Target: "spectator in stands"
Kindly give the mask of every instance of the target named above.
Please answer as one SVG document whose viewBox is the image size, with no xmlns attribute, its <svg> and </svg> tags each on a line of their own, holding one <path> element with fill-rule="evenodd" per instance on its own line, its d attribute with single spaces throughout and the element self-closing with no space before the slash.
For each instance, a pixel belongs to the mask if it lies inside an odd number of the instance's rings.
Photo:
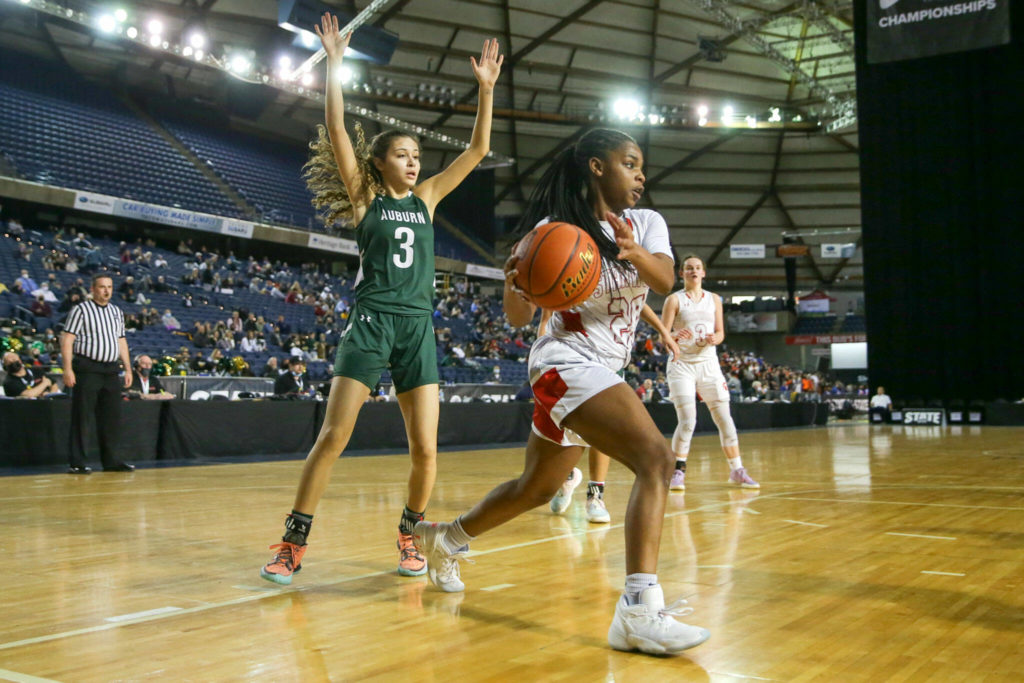
<svg viewBox="0 0 1024 683">
<path fill-rule="evenodd" d="M 15 218 L 11 218 L 7 226 L 7 231 L 11 236 L 18 237 L 23 236 L 25 231 L 21 223 Z"/>
<path fill-rule="evenodd" d="M 47 318 L 51 317 L 53 313 L 53 309 L 43 296 L 39 294 L 34 300 L 30 307 L 30 309 L 33 315 L 39 317 Z"/>
<path fill-rule="evenodd" d="M 727 385 L 731 400 L 735 402 L 741 401 L 743 396 L 742 383 L 735 373 L 729 373 L 727 380 Z"/>
<path fill-rule="evenodd" d="M 133 303 L 137 300 L 138 292 L 134 278 L 134 276 L 128 275 L 117 289 L 121 297 L 124 301 Z"/>
<path fill-rule="evenodd" d="M 261 340 L 257 338 L 254 331 L 250 330 L 246 334 L 242 339 L 239 345 L 239 350 L 243 353 L 255 353 L 261 351 L 265 348 Z"/>
<path fill-rule="evenodd" d="M 430 317 L 433 274 L 433 209 L 488 155 L 494 85 L 500 71 L 497 41 L 487 41 L 479 61 L 471 59 L 478 86 L 478 110 L 470 145 L 447 167 L 419 184 L 421 144 L 404 131 L 383 131 L 367 146 L 359 127 L 355 146 L 346 131 L 339 72 L 351 34 L 340 35 L 337 18 L 326 14 L 317 30 L 328 58 L 327 127 L 319 127 L 313 158 L 305 167 L 307 182 L 314 191 L 314 205 L 326 213 L 325 223 L 331 226 L 344 217 L 366 234 L 399 236 L 395 239 L 361 240 L 360 259 L 365 277 L 359 288 L 350 325 L 339 347 L 323 427 L 305 463 L 292 512 L 287 518 L 285 535 L 272 561 L 262 568 L 261 577 L 282 584 L 290 583 L 305 551 L 313 515 L 329 479 L 331 469 L 350 439 L 357 413 L 389 361 L 409 439 L 411 462 L 407 499 L 398 528 L 399 574 L 417 576 L 427 572 L 426 561 L 413 545 L 412 526 L 422 520 L 435 482 L 439 398 L 437 365 Z M 401 215 L 416 218 L 398 222 Z"/>
<path fill-rule="evenodd" d="M 163 388 L 159 378 L 152 374 L 153 361 L 148 355 L 142 354 L 135 359 L 135 373 L 133 383 L 129 390 L 129 395 L 136 395 L 143 400 L 169 400 L 175 397 Z"/>
<path fill-rule="evenodd" d="M 883 421 L 888 422 L 891 416 L 892 399 L 886 394 L 883 386 L 878 386 L 877 390 L 875 395 L 871 397 L 869 405 L 869 414 L 880 414 Z"/>
<path fill-rule="evenodd" d="M 212 345 L 210 334 L 207 326 L 199 320 L 194 322 L 194 326 L 190 336 L 193 345 L 198 348 L 204 348 Z"/>
<path fill-rule="evenodd" d="M 158 293 L 166 293 L 177 294 L 176 290 L 170 285 L 167 283 L 164 275 L 159 275 L 152 286 L 152 291 Z"/>
<path fill-rule="evenodd" d="M 161 268 L 166 268 L 169 266 L 168 262 L 162 254 L 158 253 L 154 257 L 152 265 L 154 269 Z"/>
<path fill-rule="evenodd" d="M 80 292 L 76 289 L 71 289 L 65 297 L 58 307 L 58 312 L 65 313 L 69 312 L 74 306 L 82 302 L 83 298 Z"/>
<path fill-rule="evenodd" d="M 33 298 L 41 298 L 48 303 L 58 303 L 58 299 L 55 293 L 51 288 L 50 282 L 46 281 L 41 284 L 39 288 L 30 293 Z"/>
<path fill-rule="evenodd" d="M 25 366 L 18 354 L 14 352 L 7 352 L 2 356 L 3 369 L 7 373 L 3 383 L 4 394 L 8 397 L 15 398 L 37 398 L 61 392 L 56 383 L 42 373 L 37 374 Z"/>
<path fill-rule="evenodd" d="M 229 319 L 227 319 L 225 323 L 228 330 L 233 333 L 240 334 L 243 332 L 244 321 L 242 319 L 238 310 L 234 310 Z"/>
<path fill-rule="evenodd" d="M 21 293 L 29 295 L 33 292 L 39 289 L 38 285 L 30 275 L 28 269 L 22 269 L 19 276 L 15 281 L 16 289 Z"/>
<path fill-rule="evenodd" d="M 274 396 L 296 396 L 305 393 L 309 389 L 308 378 L 305 374 L 305 365 L 301 358 L 293 357 L 288 360 L 288 371 L 280 374 L 275 381 L 274 390 Z"/>
<path fill-rule="evenodd" d="M 165 309 L 165 311 L 161 318 L 161 322 L 167 331 L 176 331 L 181 330 L 181 324 L 172 313 L 170 309 Z"/>
<path fill-rule="evenodd" d="M 213 335 L 212 342 L 216 348 L 226 353 L 233 351 L 236 345 L 232 334 L 226 330 L 216 329 Z"/>
<path fill-rule="evenodd" d="M 281 370 L 277 356 L 269 356 L 261 376 L 276 379 L 281 374 Z"/>
</svg>

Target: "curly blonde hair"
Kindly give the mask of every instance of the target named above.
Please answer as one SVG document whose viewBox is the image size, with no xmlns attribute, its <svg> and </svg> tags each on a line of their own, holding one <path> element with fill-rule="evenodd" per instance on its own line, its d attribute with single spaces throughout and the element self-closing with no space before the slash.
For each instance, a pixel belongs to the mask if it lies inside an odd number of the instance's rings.
<svg viewBox="0 0 1024 683">
<path fill-rule="evenodd" d="M 309 145 L 311 156 L 302 169 L 302 176 L 313 196 L 311 202 L 324 224 L 329 227 L 341 223 L 353 228 L 352 221 L 354 208 L 348 190 L 342 181 L 327 127 L 318 124 L 316 137 Z M 415 135 L 398 130 L 389 130 L 376 135 L 367 143 L 362 126 L 356 122 L 355 127 L 356 140 L 354 146 L 361 184 L 374 196 L 385 193 L 381 173 L 372 162 L 373 157 L 384 160 L 394 138 L 407 137 L 414 140 L 419 147 L 419 141 Z"/>
</svg>

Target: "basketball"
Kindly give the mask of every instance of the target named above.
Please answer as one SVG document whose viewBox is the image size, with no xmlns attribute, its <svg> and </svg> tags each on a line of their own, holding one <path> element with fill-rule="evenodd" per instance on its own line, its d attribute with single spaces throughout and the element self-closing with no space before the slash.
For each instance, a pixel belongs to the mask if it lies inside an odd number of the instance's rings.
<svg viewBox="0 0 1024 683">
<path fill-rule="evenodd" d="M 533 303 L 542 308 L 559 311 L 574 307 L 590 297 L 596 288 L 601 272 L 601 259 L 596 243 L 590 235 L 577 226 L 562 222 L 550 222 L 534 229 L 522 239 L 516 249 L 519 258 L 515 283 Z"/>
</svg>

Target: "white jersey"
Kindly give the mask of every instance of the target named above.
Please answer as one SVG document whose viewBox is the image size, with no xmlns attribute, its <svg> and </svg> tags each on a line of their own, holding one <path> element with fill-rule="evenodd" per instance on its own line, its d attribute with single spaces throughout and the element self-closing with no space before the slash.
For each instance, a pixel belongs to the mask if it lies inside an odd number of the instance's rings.
<svg viewBox="0 0 1024 683">
<path fill-rule="evenodd" d="M 714 346 L 705 343 L 702 338 L 715 332 L 716 297 L 713 293 L 703 290 L 701 299 L 695 301 L 688 296 L 684 289 L 669 295 L 676 298 L 678 306 L 677 313 L 671 325 L 671 330 L 680 348 L 679 361 L 689 363 L 700 362 L 717 357 Z M 681 338 L 675 333 L 684 328 L 691 332 L 692 337 L 688 339 Z"/>
<path fill-rule="evenodd" d="M 603 258 L 601 276 L 597 287 L 589 299 L 568 311 L 553 312 L 547 334 L 574 346 L 581 347 L 597 357 L 608 368 L 617 373 L 628 364 L 634 343 L 636 329 L 649 289 L 636 272 L 627 272 Z M 655 211 L 644 209 L 626 209 L 620 217 L 632 227 L 635 241 L 651 253 L 672 256 L 667 224 L 662 216 Z M 607 221 L 599 222 L 606 234 L 614 239 L 614 230 Z M 546 219 L 537 225 L 546 223 Z"/>
</svg>

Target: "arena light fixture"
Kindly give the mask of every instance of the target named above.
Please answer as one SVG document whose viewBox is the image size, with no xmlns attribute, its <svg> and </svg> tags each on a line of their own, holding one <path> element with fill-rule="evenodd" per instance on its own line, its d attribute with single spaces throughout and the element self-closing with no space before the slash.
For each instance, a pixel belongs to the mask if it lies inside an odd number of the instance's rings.
<svg viewBox="0 0 1024 683">
<path fill-rule="evenodd" d="M 103 14 L 97 20 L 97 26 L 103 33 L 112 33 L 116 30 L 117 22 L 114 16 L 109 14 Z"/>
<path fill-rule="evenodd" d="M 189 36 L 188 41 L 190 46 L 194 49 L 200 49 L 205 47 L 207 40 L 205 35 L 199 31 L 193 31 Z"/>
<path fill-rule="evenodd" d="M 126 10 L 122 8 L 119 8 L 114 11 L 114 17 L 117 22 L 123 23 L 127 21 L 128 14 Z"/>
<path fill-rule="evenodd" d="M 752 115 L 747 115 L 745 119 L 748 127 L 753 128 L 757 128 L 757 118 Z"/>
<path fill-rule="evenodd" d="M 238 73 L 232 66 L 233 58 L 240 55 L 238 50 L 230 51 L 223 59 L 191 45 L 190 25 L 186 25 L 180 44 L 143 30 L 136 26 L 129 26 L 122 31 L 116 25 L 112 34 L 112 39 L 128 40 L 167 52 L 180 58 L 191 59 L 209 68 L 218 70 L 249 83 L 265 85 L 300 96 L 305 99 L 323 105 L 325 94 L 311 87 L 316 77 L 311 73 L 302 85 L 303 76 L 324 57 L 322 49 L 297 68 L 282 76 L 271 69 L 260 67 L 255 52 L 241 55 L 248 67 L 244 73 Z M 469 148 L 469 142 L 398 119 L 391 123 L 384 121 L 383 115 L 373 110 L 345 100 L 344 107 L 349 114 L 381 123 L 402 130 L 415 133 L 423 139 L 461 150 Z M 97 15 L 69 7 L 59 0 L 20 0 L 21 3 L 43 14 L 47 14 L 92 29 L 97 27 Z M 353 30 L 368 21 L 392 0 L 373 0 L 347 24 L 343 31 Z M 483 169 L 512 166 L 517 162 L 511 157 L 491 151 L 477 167 Z M 357 69 L 352 71 L 350 88 L 369 93 L 373 91 L 368 84 L 356 83 L 361 79 Z M 455 107 L 454 90 L 448 90 L 443 97 L 435 97 L 435 101 Z M 190 46 L 192 51 L 190 56 L 185 48 Z M 234 66 L 242 66 L 242 62 L 237 62 Z M 164 31 L 162 22 L 159 30 Z M 436 91 L 444 90 L 435 86 Z"/>
<path fill-rule="evenodd" d="M 353 77 L 353 70 L 348 67 L 343 65 L 339 70 L 337 76 L 342 84 L 346 84 L 352 81 Z"/>
<path fill-rule="evenodd" d="M 244 55 L 236 54 L 230 58 L 228 63 L 230 71 L 242 75 L 247 75 L 252 67 L 252 63 Z"/>
<path fill-rule="evenodd" d="M 709 109 L 707 105 L 698 105 L 697 112 L 699 117 L 704 118 L 708 115 Z"/>
<path fill-rule="evenodd" d="M 730 105 L 726 105 L 722 111 L 722 122 L 728 124 L 732 121 L 734 114 L 734 108 Z"/>
<path fill-rule="evenodd" d="M 641 107 L 640 103 L 636 100 L 631 98 L 619 98 L 613 102 L 612 109 L 615 115 L 622 119 L 629 120 L 634 118 L 640 113 Z"/>
<path fill-rule="evenodd" d="M 147 28 L 148 32 L 152 35 L 162 35 L 163 29 L 164 27 L 162 21 L 156 18 L 150 20 L 147 24 Z"/>
<path fill-rule="evenodd" d="M 313 74 L 310 72 L 306 72 L 308 73 L 303 74 L 300 81 L 303 86 L 308 87 L 312 85 L 314 80 Z"/>
<path fill-rule="evenodd" d="M 698 121 L 698 125 L 702 127 L 706 126 L 708 122 L 708 120 L 706 117 L 702 116 L 703 117 L 700 117 Z"/>
<path fill-rule="evenodd" d="M 182 48 L 182 52 L 181 52 L 184 57 L 191 57 L 193 53 L 193 48 L 189 45 L 187 45 Z"/>
<path fill-rule="evenodd" d="M 769 109 L 770 113 L 769 122 L 781 122 L 781 115 L 780 108 L 776 107 L 772 107 Z"/>
</svg>

